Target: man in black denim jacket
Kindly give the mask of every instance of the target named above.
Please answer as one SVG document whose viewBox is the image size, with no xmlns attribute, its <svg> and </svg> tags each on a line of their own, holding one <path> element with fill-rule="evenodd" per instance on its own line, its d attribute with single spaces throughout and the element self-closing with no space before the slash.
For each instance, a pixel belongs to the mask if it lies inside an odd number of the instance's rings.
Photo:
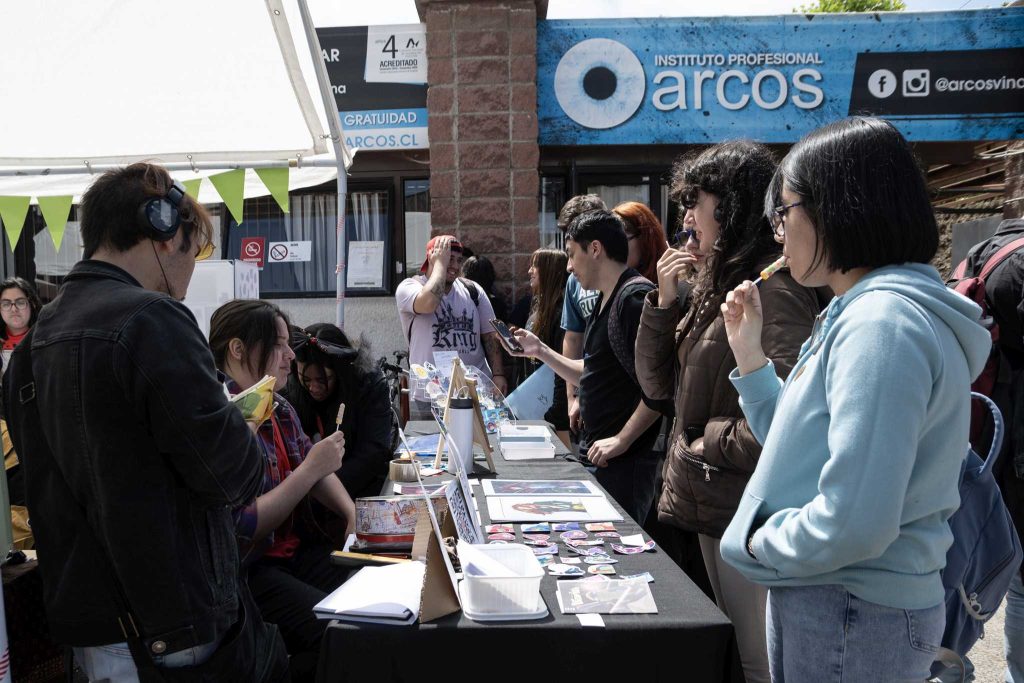
<svg viewBox="0 0 1024 683">
<path fill-rule="evenodd" d="M 53 638 L 70 646 L 92 680 L 132 675 L 122 666 L 157 667 L 168 680 L 266 680 L 278 677 L 286 664 L 275 628 L 264 625 L 256 611 L 247 614 L 248 592 L 240 578 L 231 510 L 250 501 L 259 492 L 264 470 L 262 450 L 237 409 L 226 399 L 207 344 L 190 311 L 182 303 L 197 259 L 209 251 L 211 221 L 202 206 L 185 195 L 162 168 L 145 163 L 103 174 L 83 197 L 81 216 L 85 258 L 67 276 L 56 299 L 44 308 L 29 338 L 15 352 L 3 386 L 10 431 L 25 470 L 27 498 L 44 587 L 47 616 Z M 33 422 L 35 402 L 40 420 Z"/>
</svg>

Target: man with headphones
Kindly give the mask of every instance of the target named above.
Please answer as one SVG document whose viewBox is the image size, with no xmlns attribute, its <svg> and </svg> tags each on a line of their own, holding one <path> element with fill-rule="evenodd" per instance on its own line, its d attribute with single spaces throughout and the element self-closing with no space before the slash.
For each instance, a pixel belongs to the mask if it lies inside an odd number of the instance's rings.
<svg viewBox="0 0 1024 683">
<path fill-rule="evenodd" d="M 279 680 L 287 677 L 287 658 L 275 627 L 263 623 L 240 576 L 231 510 L 251 501 L 260 489 L 264 470 L 261 448 L 238 410 L 225 398 L 208 345 L 183 299 L 197 261 L 212 252 L 209 214 L 157 165 L 138 163 L 102 174 L 83 196 L 80 211 L 84 258 L 67 275 L 56 298 L 43 309 L 28 338 L 14 353 L 2 389 L 10 432 L 25 471 L 26 496 L 38 553 L 50 631 L 55 639 L 74 648 L 76 660 L 92 680 Z"/>
</svg>

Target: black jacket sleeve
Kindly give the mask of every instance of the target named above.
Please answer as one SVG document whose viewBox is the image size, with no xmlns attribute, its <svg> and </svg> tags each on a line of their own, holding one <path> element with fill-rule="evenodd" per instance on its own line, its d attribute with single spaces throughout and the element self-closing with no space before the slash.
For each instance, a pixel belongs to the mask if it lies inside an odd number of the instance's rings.
<svg viewBox="0 0 1024 683">
<path fill-rule="evenodd" d="M 346 452 L 338 475 L 352 498 L 379 495 L 388 470 L 388 464 L 392 456 L 396 431 L 394 415 L 391 408 L 386 380 L 378 369 L 363 375 L 358 404 L 352 412 L 347 406 L 343 426 L 346 438 Z"/>
</svg>

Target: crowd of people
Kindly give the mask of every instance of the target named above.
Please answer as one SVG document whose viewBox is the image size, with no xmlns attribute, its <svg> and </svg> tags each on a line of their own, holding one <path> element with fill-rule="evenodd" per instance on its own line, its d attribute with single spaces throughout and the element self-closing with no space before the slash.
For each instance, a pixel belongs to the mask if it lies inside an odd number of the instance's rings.
<svg viewBox="0 0 1024 683">
<path fill-rule="evenodd" d="M 996 348 L 976 304 L 949 289 L 931 263 L 940 240 L 924 179 L 906 139 L 884 120 L 854 116 L 812 131 L 779 161 L 767 147 L 751 141 L 727 141 L 679 159 L 672 170 L 671 198 L 680 208 L 679 239 L 671 246 L 657 215 L 639 201 L 609 207 L 596 195 L 573 196 L 558 213 L 565 249 L 540 248 L 528 260 L 529 294 L 511 309 L 495 288 L 495 266 L 448 234 L 430 239 L 420 273 L 397 286 L 396 305 L 413 364 L 461 358 L 507 392 L 546 365 L 554 375 L 547 421 L 619 505 L 645 528 L 732 621 L 746 681 L 928 680 L 947 620 L 942 578 L 971 420 L 970 384 L 996 355 L 1005 365 L 992 392 L 1011 425 L 998 478 L 1018 531 L 1024 531 L 1024 340 L 1024 250 L 999 267 L 990 283 L 991 311 L 1001 329 Z M 380 494 L 398 435 L 398 421 L 384 377 L 370 360 L 368 345 L 327 322 L 300 328 L 268 300 L 231 300 L 212 314 L 208 341 L 180 299 L 213 238 L 210 216 L 158 165 L 136 164 L 102 174 L 83 197 L 80 211 L 84 256 L 44 308 L 29 282 L 16 277 L 0 283 L 4 429 L 10 428 L 12 500 L 29 509 L 52 635 L 69 646 L 89 679 L 312 680 L 326 623 L 311 608 L 346 578 L 327 558 L 355 526 L 355 499 Z M 1018 574 L 1010 587 L 1006 620 L 1007 680 L 1024 681 L 1024 587 Z M 269 420 L 248 423 L 229 399 L 270 375 L 276 395 Z M 1024 222 L 1016 219 L 970 253 L 975 271 L 1003 244 L 1024 234 Z M 409 418 L 430 418 L 430 397 L 411 395 Z M 511 322 L 517 350 L 497 330 Z"/>
</svg>

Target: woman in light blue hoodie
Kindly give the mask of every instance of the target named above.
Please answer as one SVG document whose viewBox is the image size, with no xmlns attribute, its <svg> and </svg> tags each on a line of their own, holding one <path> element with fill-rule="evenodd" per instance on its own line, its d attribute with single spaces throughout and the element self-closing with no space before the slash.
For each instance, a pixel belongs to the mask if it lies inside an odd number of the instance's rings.
<svg viewBox="0 0 1024 683">
<path fill-rule="evenodd" d="M 992 343 L 975 304 L 945 288 L 936 270 L 928 264 L 937 249 L 938 233 L 923 177 L 906 140 L 890 123 L 873 118 L 849 118 L 813 131 L 794 146 L 782 162 L 766 198 L 766 208 L 795 280 L 807 287 L 830 286 L 837 296 L 820 316 L 785 384 L 761 350 L 761 316 L 758 290 L 748 281 L 729 294 L 722 308 L 737 366 L 732 377 L 751 428 L 764 446 L 760 461 L 721 544 L 722 557 L 750 579 L 769 586 L 768 639 L 772 681 L 791 683 L 839 681 L 925 681 L 944 628 L 944 593 L 940 575 L 952 537 L 947 521 L 959 504 L 957 482 L 968 439 L 970 383 L 982 368 Z"/>
</svg>

